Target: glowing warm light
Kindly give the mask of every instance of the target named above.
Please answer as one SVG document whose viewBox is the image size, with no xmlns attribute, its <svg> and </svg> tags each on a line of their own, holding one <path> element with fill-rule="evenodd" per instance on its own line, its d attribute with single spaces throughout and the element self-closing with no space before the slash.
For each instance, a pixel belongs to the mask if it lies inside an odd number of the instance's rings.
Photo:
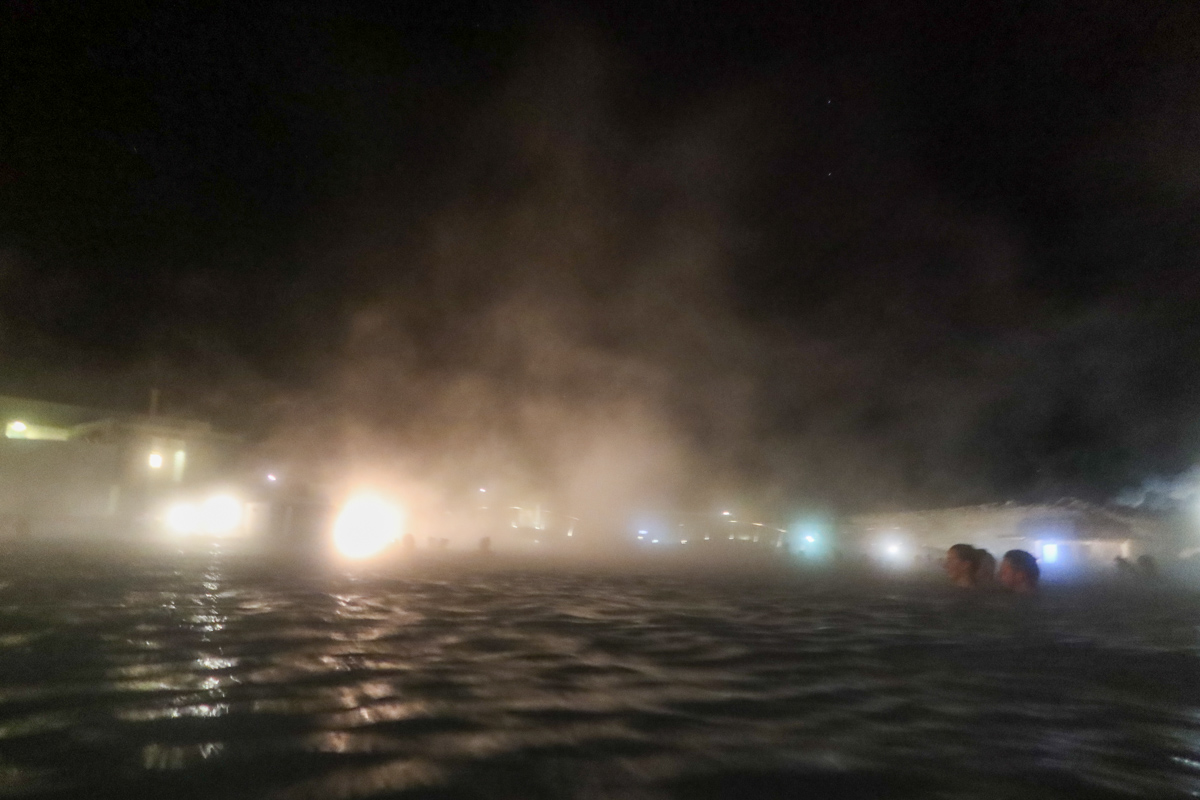
<svg viewBox="0 0 1200 800">
<path fill-rule="evenodd" d="M 267 473 L 266 478 L 269 482 L 276 482 L 277 480 L 277 476 L 273 474 L 268 474 Z"/>
<path fill-rule="evenodd" d="M 238 499 L 229 495 L 214 495 L 201 504 L 186 502 L 176 503 L 167 509 L 164 520 L 168 529 L 179 534 L 190 534 L 201 533 L 219 535 L 228 535 L 234 533 L 242 522 L 243 507 Z"/>
<path fill-rule="evenodd" d="M 167 512 L 165 521 L 169 529 L 179 534 L 188 534 L 196 532 L 200 527 L 200 511 L 193 503 L 179 503 L 170 507 Z"/>
<path fill-rule="evenodd" d="M 242 516 L 242 504 L 234 497 L 227 495 L 215 495 L 204 502 L 200 510 L 201 523 L 206 532 L 216 534 L 230 534 L 240 525 Z"/>
<path fill-rule="evenodd" d="M 159 453 L 150 453 L 148 459 L 148 464 L 150 468 L 157 469 L 161 468 L 163 464 L 163 456 Z"/>
<path fill-rule="evenodd" d="M 685 539 L 681 539 L 680 542 L 682 544 L 687 544 L 689 540 Z"/>
<path fill-rule="evenodd" d="M 1043 544 L 1042 551 L 1043 560 L 1047 563 L 1055 563 L 1058 558 L 1058 545 L 1054 543 Z"/>
<path fill-rule="evenodd" d="M 334 526 L 334 543 L 340 553 L 349 558 L 365 558 L 378 554 L 400 537 L 403 520 L 403 515 L 399 508 L 374 495 L 359 495 L 350 499 L 339 514 Z"/>
<path fill-rule="evenodd" d="M 24 422 L 17 420 L 19 421 L 13 421 L 10 425 L 11 430 L 17 432 L 24 432 L 28 429 Z"/>
<path fill-rule="evenodd" d="M 486 488 L 481 487 L 479 490 L 479 492 L 484 493 L 487 491 Z"/>
</svg>

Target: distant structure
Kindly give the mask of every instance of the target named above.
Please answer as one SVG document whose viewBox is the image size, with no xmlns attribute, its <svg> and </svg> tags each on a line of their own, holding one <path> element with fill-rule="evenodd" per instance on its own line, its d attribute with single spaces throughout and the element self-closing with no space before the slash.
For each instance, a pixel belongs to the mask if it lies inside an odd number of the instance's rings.
<svg viewBox="0 0 1200 800">
<path fill-rule="evenodd" d="M 1150 553 L 1161 554 L 1170 550 L 1173 543 L 1171 530 L 1163 518 L 1131 509 L 1102 506 L 1070 498 L 1053 503 L 1028 505 L 1008 503 L 930 510 L 867 514 L 851 517 L 846 531 L 859 548 L 873 558 L 884 561 L 918 563 L 938 561 L 952 544 L 964 541 L 998 554 L 1014 548 L 1032 553 L 1048 570 L 1111 569 L 1116 558 L 1131 559 Z"/>
<path fill-rule="evenodd" d="M 237 455 L 238 438 L 215 431 L 208 423 L 153 414 L 136 414 L 18 397 L 0 396 L 0 415 L 5 435 L 0 441 L 0 534 L 11 531 L 60 534 L 93 534 L 104 531 L 125 532 L 137 525 L 160 494 L 209 481 L 221 474 Z"/>
</svg>

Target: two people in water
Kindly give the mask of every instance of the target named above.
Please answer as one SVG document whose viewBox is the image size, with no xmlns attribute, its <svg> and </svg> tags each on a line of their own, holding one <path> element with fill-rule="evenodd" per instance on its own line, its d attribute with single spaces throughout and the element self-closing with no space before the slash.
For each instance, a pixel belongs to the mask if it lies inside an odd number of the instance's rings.
<svg viewBox="0 0 1200 800">
<path fill-rule="evenodd" d="M 1036 559 L 1029 553 L 1023 550 L 1011 550 L 1005 553 L 997 571 L 995 558 L 987 551 L 967 544 L 955 544 L 949 548 L 943 565 L 953 584 L 963 588 L 976 588 L 990 586 L 997 582 L 1007 590 L 1017 593 L 1031 593 L 1036 590 L 1040 572 Z"/>
</svg>

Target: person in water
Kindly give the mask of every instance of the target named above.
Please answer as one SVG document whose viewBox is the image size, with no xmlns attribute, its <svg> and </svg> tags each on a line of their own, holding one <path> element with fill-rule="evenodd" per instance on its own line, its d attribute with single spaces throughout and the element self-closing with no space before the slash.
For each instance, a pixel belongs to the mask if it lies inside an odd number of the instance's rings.
<svg viewBox="0 0 1200 800">
<path fill-rule="evenodd" d="M 1036 559 L 1029 553 L 1023 550 L 1011 550 L 1006 552 L 1001 562 L 998 573 L 998 579 L 1001 585 L 1013 592 L 1020 593 L 1031 593 L 1036 591 L 1040 573 Z"/>
<path fill-rule="evenodd" d="M 1138 571 L 1129 560 L 1121 556 L 1117 556 L 1114 560 L 1114 564 L 1117 574 L 1124 578 L 1130 577 L 1134 578 L 1138 577 Z"/>
<path fill-rule="evenodd" d="M 962 588 L 973 588 L 976 584 L 980 564 L 979 551 L 971 545 L 959 543 L 952 546 L 948 549 L 944 562 L 944 568 L 953 585 Z"/>
<path fill-rule="evenodd" d="M 996 561 L 989 551 L 980 547 L 977 551 L 979 563 L 976 575 L 976 585 L 980 587 L 991 586 L 995 583 Z"/>
</svg>

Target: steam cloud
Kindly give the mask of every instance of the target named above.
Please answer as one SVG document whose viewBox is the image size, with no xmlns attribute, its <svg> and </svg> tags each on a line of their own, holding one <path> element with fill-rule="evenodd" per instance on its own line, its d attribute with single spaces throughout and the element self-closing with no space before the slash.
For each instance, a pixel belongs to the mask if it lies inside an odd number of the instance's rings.
<svg viewBox="0 0 1200 800">
<path fill-rule="evenodd" d="M 529 30 L 497 76 L 471 81 L 445 64 L 404 91 L 374 84 L 369 40 L 353 64 L 326 46 L 327 22 L 300 11 L 289 21 L 306 69 L 297 74 L 284 45 L 262 69 L 273 76 L 262 98 L 299 156 L 337 152 L 307 173 L 297 156 L 279 169 L 331 183 L 325 202 L 287 212 L 296 232 L 285 244 L 233 237 L 154 281 L 126 280 L 146 308 L 107 318 L 96 300 L 109 278 L 41 269 L 39 253 L 7 248 L 0 272 L 9 390 L 58 392 L 116 374 L 126 386 L 164 385 L 177 411 L 212 417 L 262 441 L 261 457 L 318 465 L 321 476 L 389 472 L 435 498 L 489 483 L 612 527 L 637 509 L 709 510 L 733 502 L 779 519 L 813 507 L 840 510 L 1076 495 L 1104 499 L 1150 475 L 1185 471 L 1200 444 L 1200 377 L 1185 368 L 1200 347 L 1186 276 L 1194 255 L 1195 172 L 1164 170 L 1163 163 L 1200 163 L 1176 112 L 1139 113 L 1134 97 L 1194 111 L 1197 64 L 1168 32 L 1141 31 L 1130 41 L 1164 57 L 1160 72 L 1133 70 L 1102 116 L 1087 115 L 1032 140 L 971 103 L 973 81 L 1044 79 L 1066 40 L 1086 57 L 1096 45 L 1070 31 L 1034 30 L 1018 53 L 1031 62 L 1007 73 L 945 49 L 908 29 L 894 41 L 861 41 L 851 18 L 829 23 L 849 44 L 818 56 L 803 48 L 729 73 L 693 53 L 695 80 L 665 73 L 651 50 L 603 33 L 596 19 L 549 14 Z M 338 86 L 336 109 L 291 101 L 295 87 Z M 1088 24 L 1125 31 L 1127 16 L 1105 11 Z M 154 141 L 129 135 L 126 155 L 154 152 Z M 34 379 L 29 365 L 57 361 L 62 372 Z M 84 357 L 101 343 L 118 354 L 104 363 Z M 930 62 L 930 78 L 895 66 Z M 437 78 L 470 84 L 460 91 L 437 89 Z M 904 80 L 929 80 L 918 92 Z"/>
</svg>

